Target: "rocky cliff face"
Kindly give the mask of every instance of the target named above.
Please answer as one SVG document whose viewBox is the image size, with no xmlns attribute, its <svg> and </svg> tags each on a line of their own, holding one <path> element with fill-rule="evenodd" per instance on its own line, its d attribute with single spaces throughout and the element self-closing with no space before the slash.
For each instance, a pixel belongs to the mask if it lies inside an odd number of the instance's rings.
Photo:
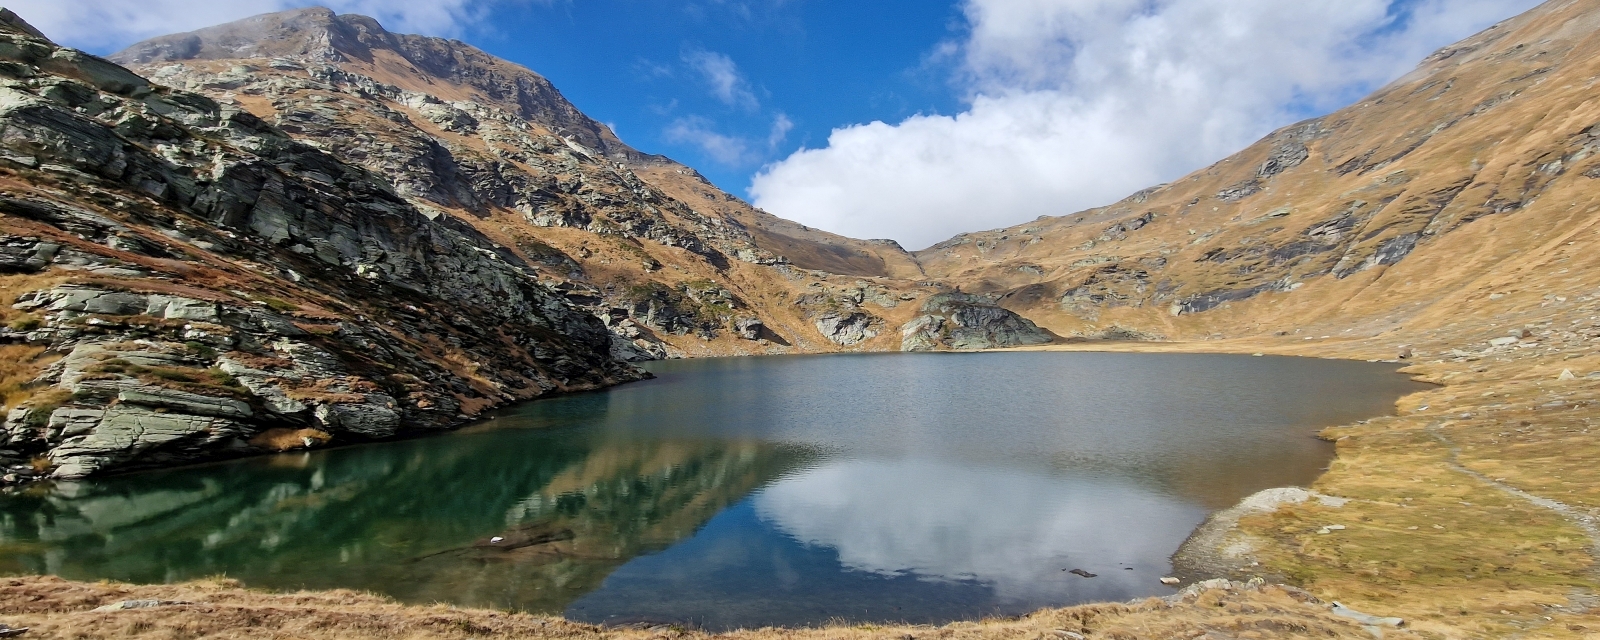
<svg viewBox="0 0 1600 640">
<path fill-rule="evenodd" d="M 26 401 L 9 413 L 0 440 L 8 479 L 37 474 L 68 477 L 219 456 L 309 447 L 453 427 L 486 408 L 507 402 L 638 379 L 643 372 L 611 359 L 611 334 L 602 322 L 539 281 L 537 268 L 466 224 L 421 212 L 378 175 L 302 143 L 251 114 L 198 94 L 166 89 L 104 60 L 50 43 L 11 14 L 0 18 L 0 268 L 4 273 L 5 314 L 6 373 L 44 366 Z"/>
<path fill-rule="evenodd" d="M 262 15 L 189 33 L 169 35 L 138 43 L 110 58 L 115 63 L 131 66 L 190 60 L 282 60 L 334 66 L 351 65 L 398 82 L 401 88 L 428 95 L 438 91 L 439 83 L 454 90 L 436 99 L 468 102 L 499 109 L 524 120 L 541 123 L 555 133 L 617 161 L 659 160 L 624 145 L 608 128 L 585 115 L 568 102 L 548 80 L 527 69 L 493 57 L 463 43 L 438 38 L 390 33 L 372 18 L 358 15 L 338 15 L 325 8 L 314 8 Z"/>
</svg>

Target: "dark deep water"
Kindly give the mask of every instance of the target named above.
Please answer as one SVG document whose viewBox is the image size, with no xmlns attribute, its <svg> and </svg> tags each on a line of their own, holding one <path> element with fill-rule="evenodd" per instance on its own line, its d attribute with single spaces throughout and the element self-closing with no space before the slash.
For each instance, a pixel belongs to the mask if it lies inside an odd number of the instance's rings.
<svg viewBox="0 0 1600 640">
<path fill-rule="evenodd" d="M 0 497 L 0 573 L 52 573 L 70 578 L 162 582 L 224 574 L 263 589 L 358 587 L 414 602 L 447 602 L 552 613 L 593 622 L 675 622 L 713 628 L 815 624 L 833 620 L 935 622 L 1028 612 L 1038 607 L 1170 593 L 1157 579 L 1170 571 L 1168 557 L 1206 515 L 1262 488 L 1309 484 L 1332 457 L 1332 446 L 1311 436 L 1322 427 L 1390 413 L 1398 396 L 1423 388 L 1384 364 L 1243 356 L 1067 353 L 990 353 L 714 359 L 654 363 L 659 379 L 611 390 L 525 404 L 463 432 L 431 438 L 263 458 L 40 487 Z M 1087 579 L 1066 572 L 1076 567 L 1098 575 Z"/>
</svg>

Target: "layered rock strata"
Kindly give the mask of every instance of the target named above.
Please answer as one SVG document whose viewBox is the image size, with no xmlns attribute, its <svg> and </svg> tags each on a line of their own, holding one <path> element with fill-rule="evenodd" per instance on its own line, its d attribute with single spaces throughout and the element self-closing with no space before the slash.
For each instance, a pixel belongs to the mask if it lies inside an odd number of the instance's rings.
<svg viewBox="0 0 1600 640">
<path fill-rule="evenodd" d="M 8 476 L 74 477 L 213 457 L 317 446 L 450 428 L 492 406 L 554 393 L 590 389 L 641 378 L 642 371 L 611 358 L 612 334 L 601 321 L 541 282 L 537 268 L 463 223 L 419 211 L 382 178 L 304 143 L 250 114 L 197 94 L 160 87 L 108 61 L 54 45 L 9 13 L 0 20 L 0 270 L 5 271 L 6 322 L 0 342 L 44 349 L 31 399 L 9 413 L 0 440 Z"/>
</svg>

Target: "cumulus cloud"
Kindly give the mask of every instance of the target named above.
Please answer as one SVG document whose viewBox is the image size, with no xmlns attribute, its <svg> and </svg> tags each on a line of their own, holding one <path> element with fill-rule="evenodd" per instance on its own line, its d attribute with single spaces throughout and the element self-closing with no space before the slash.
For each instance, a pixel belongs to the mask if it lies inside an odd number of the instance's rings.
<svg viewBox="0 0 1600 640">
<path fill-rule="evenodd" d="M 753 111 L 759 109 L 759 101 L 738 69 L 736 64 L 728 55 L 702 50 L 688 50 L 683 55 L 683 61 L 703 78 L 707 84 L 713 97 L 727 105 Z"/>
<path fill-rule="evenodd" d="M 1069 0 L 965 0 L 968 36 L 957 44 L 957 83 L 967 94 L 967 107 L 956 115 L 918 115 L 895 124 L 876 122 L 834 129 L 825 148 L 801 150 L 755 175 L 749 191 L 756 204 L 778 215 L 850 236 L 895 238 L 910 247 L 924 247 L 958 233 L 1019 223 L 1041 215 L 1061 215 L 1108 203 L 1144 187 L 1178 177 L 1248 145 L 1272 129 L 1338 107 L 1405 72 L 1429 52 L 1537 4 L 1536 0 Z"/>
<path fill-rule="evenodd" d="M 425 3 L 406 0 L 12 0 L 7 6 L 57 42 L 89 50 L 109 52 L 149 37 L 194 30 L 259 14 L 309 6 L 325 6 L 339 13 L 357 13 L 373 17 L 390 29 L 401 32 L 446 36 L 454 36 L 483 19 L 489 1 L 483 0 L 431 0 Z"/>
</svg>

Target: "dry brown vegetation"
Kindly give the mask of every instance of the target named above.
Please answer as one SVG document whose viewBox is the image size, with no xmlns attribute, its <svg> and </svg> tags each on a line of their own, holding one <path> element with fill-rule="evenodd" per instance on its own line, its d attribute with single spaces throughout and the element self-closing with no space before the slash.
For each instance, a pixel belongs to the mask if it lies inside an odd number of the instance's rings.
<svg viewBox="0 0 1600 640">
<path fill-rule="evenodd" d="M 45 350 L 41 347 L 35 347 L 23 345 L 0 345 L 0 411 L 8 411 L 29 398 L 33 393 L 33 382 L 39 372 L 38 360 Z"/>
<path fill-rule="evenodd" d="M 1433 637 L 1550 637 L 1593 638 L 1599 636 L 1600 532 L 1595 525 L 1600 509 L 1600 437 L 1600 379 L 1575 376 L 1562 379 L 1564 372 L 1600 372 L 1600 357 L 1589 344 L 1560 345 L 1554 338 L 1535 338 L 1526 347 L 1493 355 L 1428 361 L 1403 370 L 1441 387 L 1402 398 L 1398 415 L 1328 428 L 1324 436 L 1337 442 L 1338 459 L 1312 489 L 1351 500 L 1339 508 L 1312 501 L 1244 517 L 1223 545 L 1241 545 L 1249 550 L 1237 567 L 1238 577 L 1257 574 L 1294 583 L 1327 600 L 1338 600 L 1360 610 L 1405 618 L 1409 629 Z M 1253 353 L 1352 358 L 1377 358 L 1390 345 L 1369 340 L 1308 343 L 1278 339 L 1176 344 L 1127 344 L 1108 347 L 1120 351 Z M 1445 352 L 1456 342 L 1440 339 L 1417 346 L 1425 354 Z M 1535 307 L 1530 316 L 1569 318 L 1559 310 Z M 1059 350 L 1108 349 L 1105 345 L 1046 347 Z M 1568 307 L 1565 312 L 1587 316 L 1593 309 Z M 1328 525 L 1344 525 L 1342 530 L 1323 532 Z"/>
<path fill-rule="evenodd" d="M 376 384 L 358 377 L 344 377 L 336 379 L 322 379 L 310 381 L 300 385 L 286 387 L 285 392 L 288 397 L 298 401 L 334 404 L 343 403 L 358 403 L 366 401 L 365 393 L 374 393 L 381 391 Z"/>
<path fill-rule="evenodd" d="M 323 444 L 328 442 L 333 438 L 329 433 L 314 429 L 304 429 L 272 428 L 259 434 L 249 440 L 250 445 L 275 451 L 288 451 L 296 449 L 309 448 L 317 444 Z"/>
<path fill-rule="evenodd" d="M 49 577 L 0 579 L 0 622 L 29 629 L 30 639 L 131 638 L 210 640 L 245 638 L 304 639 L 539 638 L 585 640 L 664 640 L 793 638 L 799 640 L 880 640 L 1025 638 L 1031 640 L 1070 640 L 1073 636 L 1103 638 L 1371 638 L 1370 632 L 1354 622 L 1329 615 L 1325 606 L 1304 601 L 1303 593 L 1276 587 L 1204 591 L 1175 604 L 1155 599 L 1137 603 L 1097 605 L 1042 611 L 1022 618 L 989 620 L 937 626 L 875 625 L 836 626 L 812 629 L 762 629 L 713 634 L 667 626 L 607 628 L 527 614 L 457 608 L 445 605 L 405 606 L 377 596 L 347 591 L 277 594 L 248 591 L 225 579 L 170 586 L 140 586 L 106 583 L 75 583 Z M 100 611 L 96 608 L 129 602 L 151 606 Z M 1390 637 L 1409 637 L 1410 633 L 1390 630 Z"/>
<path fill-rule="evenodd" d="M 37 390 L 32 382 L 55 357 L 45 355 L 43 348 L 24 345 L 0 345 L 0 411 L 8 411 L 26 401 Z M 37 317 L 12 308 L 18 296 L 28 292 L 54 285 L 65 279 L 59 274 L 29 275 L 0 275 L 0 323 L 14 330 L 30 330 L 37 324 Z"/>
</svg>

